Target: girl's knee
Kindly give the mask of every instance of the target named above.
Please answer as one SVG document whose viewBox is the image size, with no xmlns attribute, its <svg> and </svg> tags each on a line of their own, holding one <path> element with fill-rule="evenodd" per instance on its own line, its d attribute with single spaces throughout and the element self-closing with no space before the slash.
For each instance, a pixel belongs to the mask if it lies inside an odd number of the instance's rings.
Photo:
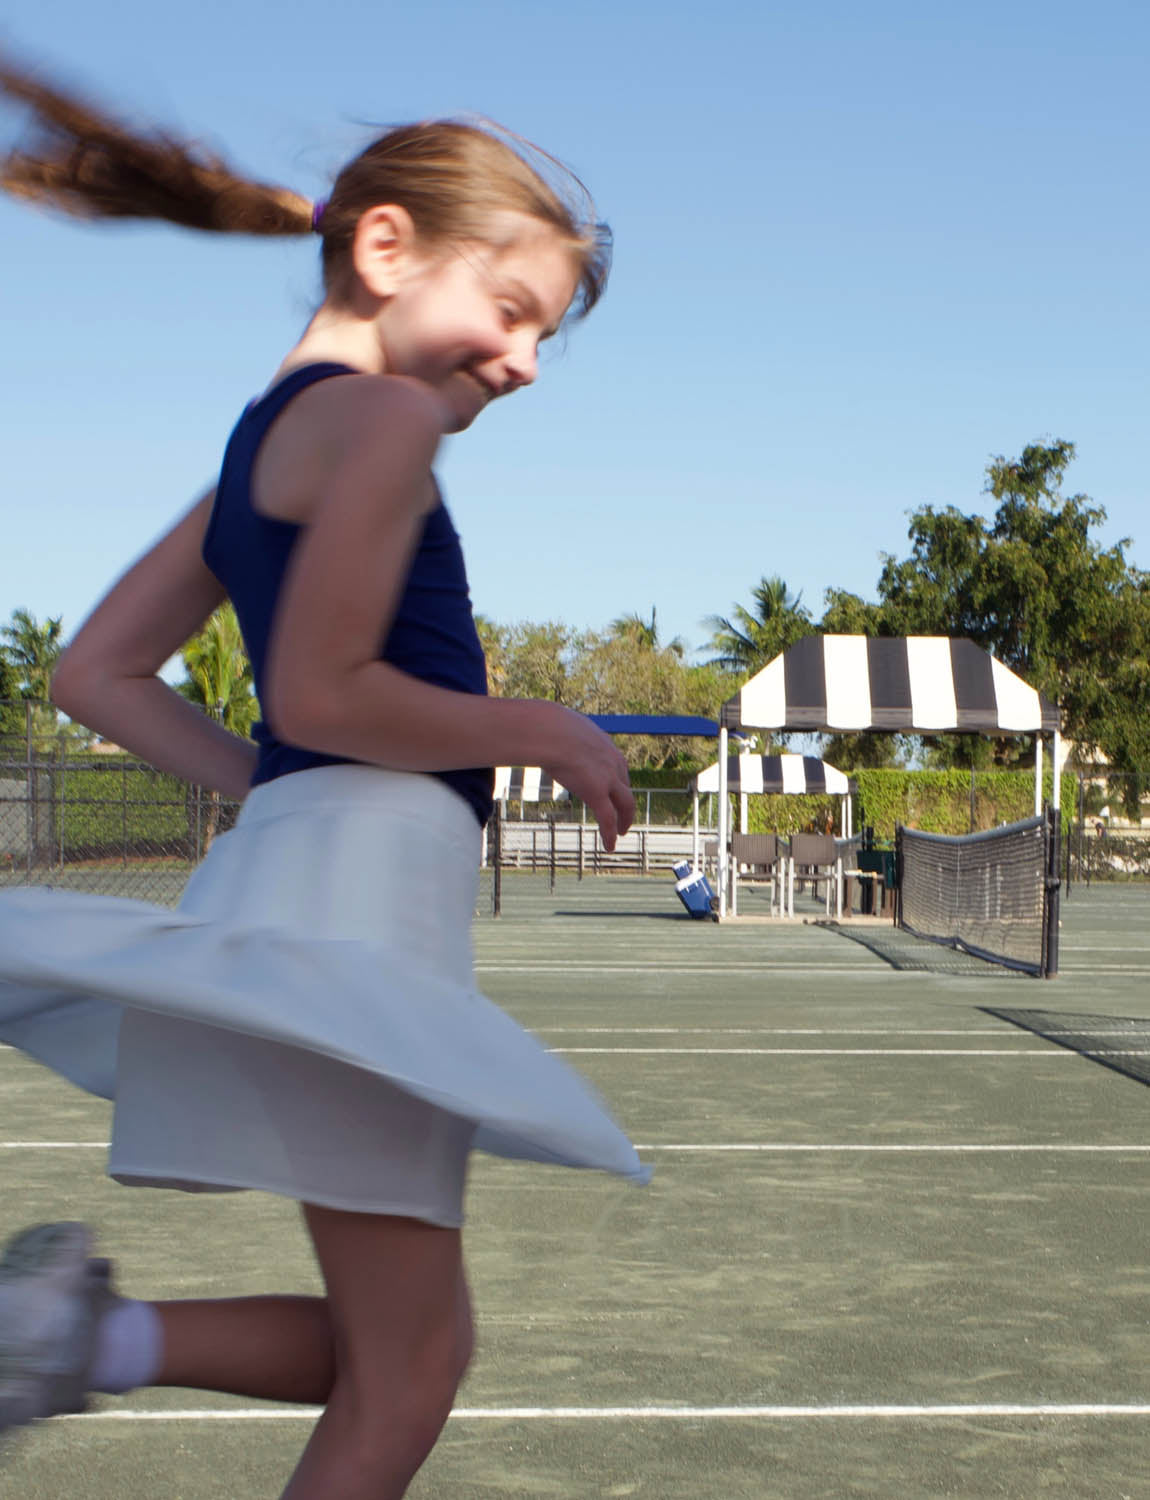
<svg viewBox="0 0 1150 1500">
<path fill-rule="evenodd" d="M 389 1413 L 414 1423 L 445 1421 L 473 1354 L 473 1334 L 470 1318 L 428 1332 L 418 1343 L 403 1351 L 391 1347 L 385 1356 L 379 1351 L 359 1350 L 356 1356 L 341 1364 L 339 1382 L 364 1427 L 374 1431 Z"/>
<path fill-rule="evenodd" d="M 390 1474 L 395 1467 L 414 1472 L 430 1452 L 448 1418 L 471 1353 L 470 1339 L 453 1336 L 430 1339 L 407 1357 L 393 1358 L 342 1370 L 330 1406 L 337 1409 L 348 1456 L 365 1476 Z"/>
</svg>

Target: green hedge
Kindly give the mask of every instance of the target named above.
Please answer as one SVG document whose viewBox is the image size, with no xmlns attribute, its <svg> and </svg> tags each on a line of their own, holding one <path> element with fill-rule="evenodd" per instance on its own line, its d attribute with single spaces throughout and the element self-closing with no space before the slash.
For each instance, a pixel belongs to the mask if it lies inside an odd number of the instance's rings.
<svg viewBox="0 0 1150 1500">
<path fill-rule="evenodd" d="M 855 827 L 873 826 L 877 840 L 892 841 L 897 823 L 931 832 L 960 835 L 971 831 L 971 786 L 974 791 L 974 832 L 1032 816 L 1034 805 L 1034 780 L 1033 771 L 951 771 L 860 770 L 852 775 L 859 789 L 854 815 Z M 1064 771 L 1061 778 L 1062 807 L 1069 816 L 1076 806 L 1077 777 Z M 1048 769 L 1043 779 L 1043 800 L 1052 799 L 1053 775 Z"/>
<path fill-rule="evenodd" d="M 748 796 L 748 831 L 752 833 L 775 832 L 786 836 L 810 830 L 822 832 L 828 829 L 837 835 L 841 826 L 840 797 L 827 795 L 787 794 L 753 794 Z M 738 795 L 732 798 L 733 808 L 733 828 L 739 828 Z"/>
<path fill-rule="evenodd" d="M 193 837 L 189 787 L 179 779 L 122 758 L 106 756 L 72 756 L 67 763 L 44 767 L 37 772 L 39 796 L 51 794 L 53 843 L 63 848 L 66 858 L 94 858 L 124 852 L 187 855 Z"/>
<path fill-rule="evenodd" d="M 936 771 L 861 770 L 851 774 L 858 788 L 853 807 L 854 830 L 871 825 L 879 842 L 891 843 L 898 823 L 932 832 L 961 835 L 971 831 L 971 772 L 959 770 Z M 750 832 L 776 832 L 788 836 L 796 832 L 830 830 L 837 834 L 841 825 L 840 799 L 832 795 L 752 795 L 748 801 L 748 827 Z M 1034 803 L 1034 779 L 1031 771 L 988 771 L 974 773 L 974 831 L 983 830 L 1032 816 Z M 1061 792 L 1065 819 L 1073 817 L 1077 804 L 1077 776 L 1063 772 Z M 1049 770 L 1044 777 L 1043 800 L 1052 799 L 1053 779 Z M 731 796 L 732 817 L 737 828 L 738 798 Z"/>
</svg>

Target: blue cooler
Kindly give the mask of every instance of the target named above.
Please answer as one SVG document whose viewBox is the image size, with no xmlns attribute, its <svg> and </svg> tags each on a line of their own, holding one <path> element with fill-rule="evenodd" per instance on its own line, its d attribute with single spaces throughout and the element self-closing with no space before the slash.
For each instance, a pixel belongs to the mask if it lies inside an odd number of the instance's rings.
<svg viewBox="0 0 1150 1500">
<path fill-rule="evenodd" d="M 683 861 L 672 866 L 676 879 L 676 893 L 692 918 L 701 919 L 711 918 L 714 914 L 713 907 L 715 895 L 704 872 L 693 872 L 689 862 Z"/>
</svg>

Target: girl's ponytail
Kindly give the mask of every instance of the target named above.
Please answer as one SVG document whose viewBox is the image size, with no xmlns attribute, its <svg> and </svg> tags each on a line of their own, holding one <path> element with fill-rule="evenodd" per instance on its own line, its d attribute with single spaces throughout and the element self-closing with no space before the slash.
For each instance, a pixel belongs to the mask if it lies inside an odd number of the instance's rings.
<svg viewBox="0 0 1150 1500">
<path fill-rule="evenodd" d="M 580 279 L 572 316 L 585 316 L 604 292 L 611 259 L 611 238 L 580 179 L 554 158 L 492 122 L 432 121 L 393 128 L 371 143 L 339 172 L 326 204 L 315 204 L 297 192 L 241 177 L 223 159 L 161 131 L 133 131 L 80 98 L 41 82 L 33 73 L 0 55 L 0 92 L 30 108 L 33 129 L 25 146 L 0 154 L 0 190 L 85 219 L 159 219 L 202 231 L 287 236 L 320 234 L 326 294 L 343 300 L 348 294 L 352 249 L 359 219 L 372 206 L 389 202 L 405 207 L 427 244 L 486 239 L 498 229 L 498 215 L 511 210 L 552 227 L 579 263 Z"/>
<path fill-rule="evenodd" d="M 34 126 L 27 144 L 0 156 L 0 185 L 7 193 L 83 218 L 162 220 L 202 231 L 259 235 L 306 235 L 312 232 L 313 203 L 291 190 L 252 181 L 237 174 L 223 159 L 159 131 L 136 134 L 91 105 L 39 81 L 33 74 L 0 56 L 0 91 L 30 107 Z"/>
</svg>

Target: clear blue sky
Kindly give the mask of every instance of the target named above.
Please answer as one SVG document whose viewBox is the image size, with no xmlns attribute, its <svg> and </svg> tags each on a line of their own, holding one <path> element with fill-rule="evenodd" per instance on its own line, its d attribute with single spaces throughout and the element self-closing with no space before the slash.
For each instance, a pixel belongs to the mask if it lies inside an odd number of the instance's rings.
<svg viewBox="0 0 1150 1500">
<path fill-rule="evenodd" d="M 334 0 L 308 7 L 258 0 L 200 0 L 195 6 L 14 0 L 0 38 L 116 108 L 214 143 L 253 173 L 315 195 L 377 124 L 474 109 L 499 118 L 573 164 L 616 231 L 616 267 L 606 300 L 547 362 L 538 386 L 495 409 L 448 447 L 440 471 L 467 550 L 476 607 L 499 620 L 559 618 L 583 627 L 656 605 L 662 630 L 701 645 L 704 615 L 727 612 L 764 573 L 780 573 L 817 615 L 828 585 L 873 596 L 881 551 L 904 552 L 907 512 L 923 503 L 981 510 L 985 462 L 1049 436 L 1078 443 L 1069 485 L 1108 508 L 1107 541 L 1132 535 L 1131 560 L 1150 568 L 1150 505 L 1146 469 L 1150 111 L 1150 11 L 1141 0 L 972 0 L 942 7 L 913 0 L 723 3 L 509 0 Z M 4 399 L 0 620 L 20 605 L 75 627 L 106 585 L 213 477 L 224 439 L 242 404 L 262 387 L 313 308 L 318 286 L 315 244 L 196 237 L 165 228 L 87 229 L 0 201 Z"/>
</svg>

